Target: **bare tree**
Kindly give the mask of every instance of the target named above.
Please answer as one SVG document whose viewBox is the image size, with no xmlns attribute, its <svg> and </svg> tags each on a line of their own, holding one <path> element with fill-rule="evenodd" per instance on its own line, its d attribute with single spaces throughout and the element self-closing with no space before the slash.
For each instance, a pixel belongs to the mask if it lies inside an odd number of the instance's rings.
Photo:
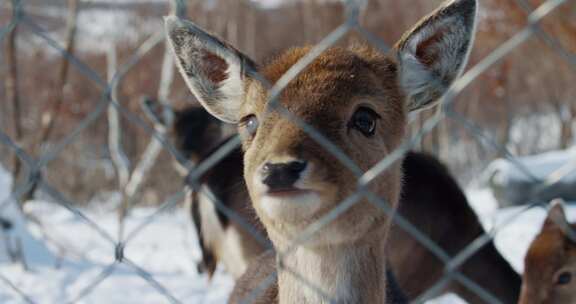
<svg viewBox="0 0 576 304">
<path fill-rule="evenodd" d="M 6 38 L 6 62 L 8 70 L 5 80 L 5 86 L 6 100 L 11 104 L 13 112 L 12 118 L 13 126 L 13 136 L 15 141 L 21 143 L 22 137 L 21 110 L 20 98 L 18 86 L 18 60 L 16 52 L 17 46 L 18 25 L 16 24 L 9 33 Z M 14 154 L 11 162 L 12 170 L 12 175 L 14 180 L 13 187 L 16 186 L 21 174 L 21 163 L 17 156 Z"/>
<path fill-rule="evenodd" d="M 576 112 L 574 105 L 567 102 L 560 105 L 562 106 L 558 109 L 559 111 L 559 116 L 561 124 L 560 144 L 560 148 L 565 149 L 569 147 L 573 144 L 574 135 L 573 130 L 573 126 Z"/>
<path fill-rule="evenodd" d="M 559 145 L 559 149 L 565 149 L 569 147 L 573 144 L 574 135 L 573 130 L 573 126 L 576 119 L 576 106 L 574 102 L 574 96 L 569 88 L 568 80 L 565 79 L 570 77 L 564 73 L 562 73 L 562 69 L 558 69 L 554 81 L 548 84 L 547 87 L 549 101 L 560 124 Z"/>
<path fill-rule="evenodd" d="M 57 122 L 58 116 L 62 108 L 66 87 L 68 82 L 69 62 L 66 56 L 62 56 L 60 67 L 52 101 L 50 103 L 50 109 L 42 114 L 41 121 L 41 126 L 38 138 L 31 143 L 32 155 L 39 155 L 41 152 L 42 144 L 48 141 L 52 133 Z M 75 47 L 75 39 L 77 28 L 77 20 L 79 0 L 68 0 L 68 12 L 66 28 L 66 38 L 64 50 L 68 54 L 73 55 Z M 27 192 L 23 194 L 21 201 L 22 203 L 32 199 L 37 188 L 37 183 L 34 183 Z"/>
<path fill-rule="evenodd" d="M 122 135 L 118 110 L 111 102 L 108 107 L 107 115 L 108 123 L 108 145 L 111 158 L 116 170 L 118 180 L 119 188 L 122 189 L 127 185 L 129 178 L 129 161 L 124 152 L 121 144 L 122 140 Z M 118 88 L 116 78 L 115 80 L 117 61 L 117 55 L 116 46 L 114 45 L 109 48 L 107 56 L 108 66 L 108 82 L 111 87 L 110 95 L 113 100 L 118 100 Z"/>
<path fill-rule="evenodd" d="M 498 132 L 498 137 L 499 143 L 503 146 L 507 146 L 510 140 L 514 117 L 514 110 L 512 106 L 512 100 L 513 96 L 510 94 L 508 77 L 510 76 L 511 70 L 511 64 L 509 60 L 504 60 L 498 68 L 492 84 L 493 85 L 491 89 L 493 95 L 502 105 L 501 116 L 502 116 Z M 503 157 L 503 151 L 500 151 L 498 156 Z"/>
<path fill-rule="evenodd" d="M 258 14 L 256 10 L 253 5 L 250 5 L 247 10 L 246 15 L 246 20 L 245 25 L 246 27 L 244 31 L 246 32 L 246 45 L 245 50 L 246 48 L 247 53 L 253 56 L 256 56 L 257 42 L 256 43 L 257 29 L 257 22 Z"/>
<path fill-rule="evenodd" d="M 162 149 L 162 143 L 155 138 L 152 138 L 142 155 L 140 160 L 130 175 L 127 183 L 123 190 L 122 201 L 118 214 L 119 218 L 119 232 L 118 230 L 119 239 L 122 240 L 124 233 L 124 221 L 133 203 L 145 180 L 148 173 L 153 167 L 158 156 Z M 169 104 L 169 92 L 173 81 L 174 71 L 174 62 L 167 46 L 164 53 L 160 82 L 157 100 L 163 104 Z M 184 2 L 180 0 L 173 0 L 171 3 L 171 13 L 179 16 L 184 17 L 186 11 Z M 160 123 L 156 122 L 154 128 L 163 138 L 167 131 L 166 127 Z"/>
<path fill-rule="evenodd" d="M 69 61 L 64 55 L 61 60 L 59 73 L 58 74 L 58 81 L 55 88 L 55 94 L 52 101 L 50 110 L 45 117 L 42 117 L 42 123 L 40 137 L 37 142 L 39 145 L 50 139 L 51 135 L 58 118 L 58 115 L 62 107 L 65 92 L 65 88 L 68 81 Z M 73 55 L 75 46 L 75 38 L 77 27 L 78 4 L 79 0 L 68 0 L 68 12 L 66 30 L 65 52 L 68 54 Z"/>
</svg>

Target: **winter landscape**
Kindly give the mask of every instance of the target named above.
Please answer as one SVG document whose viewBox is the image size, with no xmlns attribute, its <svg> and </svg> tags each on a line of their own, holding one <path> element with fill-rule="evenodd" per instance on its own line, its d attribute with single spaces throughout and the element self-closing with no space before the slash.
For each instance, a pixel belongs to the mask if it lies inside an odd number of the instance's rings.
<svg viewBox="0 0 576 304">
<path fill-rule="evenodd" d="M 12 64 L 18 67 L 19 98 L 14 98 L 10 85 L 0 86 L 0 254 L 0 303 L 208 303 L 226 303 L 235 280 L 220 267 L 211 279 L 198 272 L 197 265 L 201 255 L 197 234 L 182 196 L 183 182 L 173 165 L 177 157 L 164 144 L 155 150 L 150 130 L 165 132 L 146 117 L 141 108 L 141 100 L 154 95 L 177 109 L 196 102 L 179 76 L 165 76 L 173 72 L 163 63 L 162 16 L 169 14 L 170 0 L 81 0 L 76 17 L 76 31 L 70 41 L 70 0 L 22 0 L 27 20 L 20 22 L 16 38 L 17 57 L 8 56 L 9 36 L 2 31 L 13 20 L 11 3 L 0 3 L 0 40 L 4 43 L 0 52 L 0 82 L 9 83 Z M 546 216 L 548 200 L 564 194 L 569 201 L 576 183 L 576 150 L 574 141 L 576 116 L 576 75 L 562 55 L 542 41 L 534 38 L 487 71 L 459 96 L 452 113 L 414 148 L 434 154 L 450 167 L 487 232 L 493 233 L 496 247 L 519 273 L 523 272 L 525 254 Z M 290 46 L 317 43 L 341 23 L 346 16 L 341 1 L 259 0 L 189 0 L 187 12 L 189 18 L 213 31 L 258 60 L 264 60 Z M 526 25 L 528 13 L 513 0 L 486 0 L 481 10 L 479 32 L 470 63 L 474 65 Z M 372 0 L 362 14 L 362 25 L 387 43 L 396 39 L 411 24 L 442 1 L 410 0 L 413 10 L 408 12 L 394 0 Z M 25 176 L 11 146 L 2 138 L 4 134 L 31 156 L 40 157 L 65 143 L 54 157 L 48 160 L 41 171 L 46 181 L 63 194 L 72 205 L 64 206 L 43 190 L 38 190 L 20 207 L 12 195 Z M 576 53 L 574 2 L 542 21 L 544 31 L 557 39 L 555 47 Z M 84 121 L 102 108 L 100 103 L 106 92 L 98 83 L 110 84 L 116 71 L 125 72 L 111 94 L 125 110 L 116 121 L 117 147 L 111 142 L 114 119 L 105 111 L 82 130 L 77 131 Z M 133 206 L 125 216 L 124 236 L 129 238 L 125 248 L 124 263 L 116 263 L 119 211 L 128 184 L 135 185 Z M 535 202 L 521 187 L 536 187 L 538 183 L 557 185 Z M 427 302 L 437 304 L 466 303 L 455 295 L 448 294 Z M 567 202 L 568 219 L 576 223 L 576 202 Z M 118 158 L 122 153 L 128 176 L 124 182 Z M 421 126 L 427 114 L 412 117 L 412 126 Z M 71 51 L 74 56 L 62 61 L 63 49 Z M 527 209 L 526 200 L 540 205 Z M 166 207 L 165 203 L 175 197 L 181 198 Z M 534 7 L 544 1 L 529 1 Z"/>
<path fill-rule="evenodd" d="M 95 287 L 77 303 L 170 303 L 170 299 L 162 295 L 155 286 L 138 276 L 135 269 L 121 265 L 113 268 L 104 280 L 100 282 L 99 276 L 114 263 L 114 246 L 98 232 L 69 211 L 52 203 L 40 201 L 30 202 L 25 210 L 41 221 L 43 233 L 39 233 L 39 225 L 24 221 L 14 209 L 13 203 L 9 198 L 11 178 L 4 169 L 0 173 L 0 202 L 4 202 L 2 215 L 14 221 L 15 227 L 2 237 L 17 237 L 22 240 L 28 270 L 23 270 L 21 265 L 9 263 L 4 247 L 0 247 L 0 273 L 35 303 L 67 303 L 77 297 L 90 286 Z M 153 275 L 154 279 L 182 303 L 225 303 L 234 282 L 221 268 L 211 282 L 204 276 L 197 273 L 196 264 L 199 254 L 196 234 L 186 211 L 182 208 L 174 208 L 161 213 L 142 229 L 126 248 L 126 257 L 139 267 Z M 546 214 L 545 208 L 535 208 L 521 213 L 522 207 L 515 207 L 499 210 L 489 189 L 468 189 L 468 198 L 488 231 L 495 228 L 498 232 L 495 237 L 497 247 L 519 273 L 523 271 L 523 259 L 529 244 L 539 230 Z M 112 202 L 103 201 L 89 209 L 81 209 L 82 213 L 110 235 L 115 235 L 118 221 Z M 155 211 L 154 207 L 135 209 L 128 219 L 126 224 L 129 232 L 147 221 Z M 24 298 L 3 282 L 0 292 L 1 303 L 22 303 Z M 452 294 L 429 302 L 438 304 L 465 303 Z M 576 206 L 570 206 L 568 216 L 571 221 L 576 221 Z M 54 241 L 59 247 L 51 246 L 46 237 Z"/>
</svg>

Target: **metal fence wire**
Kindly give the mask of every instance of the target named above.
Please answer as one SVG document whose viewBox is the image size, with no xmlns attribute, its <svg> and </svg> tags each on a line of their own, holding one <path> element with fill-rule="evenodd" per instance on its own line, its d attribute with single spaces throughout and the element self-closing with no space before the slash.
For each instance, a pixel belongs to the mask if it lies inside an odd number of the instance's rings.
<svg viewBox="0 0 576 304">
<path fill-rule="evenodd" d="M 101 92 L 101 98 L 90 113 L 68 134 L 56 143 L 35 156 L 28 153 L 19 142 L 6 131 L 0 129 L 0 144 L 8 148 L 22 162 L 25 172 L 25 178 L 21 179 L 7 199 L 0 203 L 0 216 L 11 201 L 20 201 L 25 193 L 35 186 L 52 200 L 68 210 L 115 247 L 113 263 L 101 269 L 100 273 L 68 302 L 74 303 L 81 301 L 91 293 L 121 265 L 130 268 L 170 303 L 182 303 L 187 301 L 175 296 L 155 278 L 154 274 L 141 267 L 126 254 L 124 249 L 128 243 L 165 210 L 174 206 L 188 194 L 187 186 L 183 184 L 182 189 L 172 195 L 158 207 L 156 212 L 131 231 L 122 224 L 116 235 L 111 234 L 98 223 L 86 216 L 80 208 L 44 178 L 42 172 L 47 169 L 47 164 L 53 160 L 68 146 L 81 136 L 82 131 L 95 124 L 98 119 L 106 115 L 117 115 L 140 128 L 152 138 L 142 162 L 134 170 L 144 176 L 153 165 L 160 150 L 164 149 L 178 162 L 189 170 L 187 181 L 189 185 L 200 184 L 199 178 L 240 145 L 239 138 L 228 142 L 200 163 L 194 163 L 179 152 L 167 138 L 167 130 L 160 125 L 152 126 L 128 109 L 115 93 L 120 80 L 154 47 L 165 42 L 164 30 L 160 28 L 143 43 L 115 73 L 104 79 L 79 58 L 71 53 L 46 31 L 26 10 L 26 1 L 12 0 L 1 5 L 3 10 L 11 10 L 10 22 L 3 22 L 0 32 L 0 41 L 4 41 L 12 30 L 18 26 L 30 32 L 48 48 L 54 50 Z M 309 53 L 288 70 L 277 82 L 269 87 L 269 99 L 270 111 L 275 111 L 294 122 L 356 175 L 357 190 L 299 235 L 287 252 L 278 252 L 280 259 L 362 199 L 366 199 L 390 215 L 394 212 L 388 202 L 369 191 L 367 185 L 379 176 L 414 147 L 427 134 L 434 130 L 443 119 L 450 118 L 472 134 L 485 149 L 499 152 L 522 172 L 530 172 L 506 147 L 496 141 L 478 124 L 454 111 L 453 104 L 460 93 L 491 67 L 507 56 L 516 48 L 534 36 L 543 41 L 569 65 L 576 70 L 576 55 L 565 49 L 557 39 L 542 29 L 539 21 L 570 0 L 547 0 L 535 8 L 526 0 L 516 0 L 517 4 L 529 14 L 528 23 L 492 52 L 466 71 L 450 88 L 443 97 L 440 109 L 424 123 L 422 129 L 368 171 L 363 171 L 348 156 L 313 127 L 308 125 L 277 102 L 281 93 L 293 79 L 321 54 L 350 32 L 355 32 L 361 36 L 371 45 L 385 52 L 389 49 L 387 44 L 361 26 L 358 20 L 366 1 L 358 0 L 344 1 L 346 9 L 346 20 L 311 49 Z M 506 223 L 497 226 L 474 241 L 454 256 L 447 253 L 402 216 L 397 215 L 392 218 L 396 224 L 414 237 L 445 264 L 445 275 L 430 289 L 413 302 L 419 303 L 439 294 L 448 283 L 455 281 L 466 287 L 488 303 L 501 303 L 498 299 L 478 284 L 459 271 L 459 267 L 487 243 L 493 240 L 498 231 L 505 227 Z M 131 208 L 131 200 L 140 189 L 142 176 L 126 173 L 120 185 L 129 202 L 121 216 L 126 216 Z M 539 193 L 561 181 L 562 177 L 555 176 L 544 181 L 525 208 L 509 218 L 508 223 L 529 209 L 544 206 L 539 198 Z M 12 278 L 0 272 L 0 287 L 12 289 L 25 303 L 37 303 Z M 242 217 L 226 207 L 214 193 L 206 193 L 220 210 L 233 221 L 237 221 L 252 233 L 257 233 Z M 172 13 L 185 18 L 186 4 L 183 0 L 165 0 L 172 9 Z M 162 83 L 169 83 L 174 73 L 174 64 L 167 64 L 162 72 Z M 246 304 L 267 286 L 274 282 L 275 274 L 266 280 L 246 300 Z M 309 282 L 301 275 L 289 269 L 282 269 L 292 273 L 312 289 L 322 293 L 313 282 Z M 169 85 L 161 84 L 159 98 L 165 102 L 168 98 Z M 574 167 L 563 171 L 565 176 L 573 172 Z M 118 156 L 123 154 L 122 147 L 116 147 Z M 126 161 L 120 157 L 114 162 L 121 164 Z M 166 55 L 163 60 L 172 61 L 171 55 Z M 130 302 L 139 299 L 125 299 Z"/>
</svg>

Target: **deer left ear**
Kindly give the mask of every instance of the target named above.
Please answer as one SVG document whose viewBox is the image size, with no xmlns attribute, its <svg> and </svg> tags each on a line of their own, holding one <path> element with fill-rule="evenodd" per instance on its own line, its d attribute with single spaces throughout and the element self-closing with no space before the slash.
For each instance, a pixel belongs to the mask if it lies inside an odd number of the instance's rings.
<svg viewBox="0 0 576 304">
<path fill-rule="evenodd" d="M 175 16 L 165 17 L 165 28 L 170 48 L 176 60 L 176 64 L 191 91 L 206 110 L 222 121 L 230 123 L 237 123 L 239 119 L 239 110 L 243 102 L 246 80 L 256 69 L 256 65 L 251 59 L 223 41 L 205 31 L 190 21 L 182 20 Z"/>
<path fill-rule="evenodd" d="M 423 19 L 397 43 L 395 47 L 399 63 L 400 83 L 408 98 L 408 110 L 413 111 L 429 107 L 435 105 L 452 83 L 461 73 L 466 65 L 474 38 L 477 9 L 477 0 L 449 0 L 434 12 Z"/>
<path fill-rule="evenodd" d="M 564 201 L 561 199 L 556 199 L 551 202 L 547 217 L 542 228 L 547 229 L 562 229 L 569 226 L 564 209 Z"/>
</svg>

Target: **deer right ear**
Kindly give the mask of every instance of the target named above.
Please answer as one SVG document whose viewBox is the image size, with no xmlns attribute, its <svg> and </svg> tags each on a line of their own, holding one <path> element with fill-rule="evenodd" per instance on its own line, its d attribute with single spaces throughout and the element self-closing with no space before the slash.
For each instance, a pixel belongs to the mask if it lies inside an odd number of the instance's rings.
<svg viewBox="0 0 576 304">
<path fill-rule="evenodd" d="M 477 0 L 448 0 L 434 12 L 420 21 L 412 30 L 407 32 L 396 45 L 396 51 L 400 67 L 400 83 L 408 98 L 408 109 L 412 111 L 426 108 L 435 105 L 439 99 L 448 89 L 453 82 L 461 73 L 466 65 L 474 38 L 477 9 Z"/>
<path fill-rule="evenodd" d="M 193 23 L 174 16 L 165 17 L 165 28 L 171 50 L 176 59 L 176 63 L 189 88 L 206 110 L 216 117 L 225 122 L 232 123 L 237 123 L 239 119 L 239 111 L 245 92 L 245 82 L 247 74 L 255 70 L 255 65 L 252 60 L 224 42 L 209 34 Z"/>
<path fill-rule="evenodd" d="M 564 201 L 561 199 L 554 199 L 550 204 L 550 208 L 546 219 L 543 228 L 546 229 L 563 229 L 569 226 L 564 209 Z"/>
</svg>

